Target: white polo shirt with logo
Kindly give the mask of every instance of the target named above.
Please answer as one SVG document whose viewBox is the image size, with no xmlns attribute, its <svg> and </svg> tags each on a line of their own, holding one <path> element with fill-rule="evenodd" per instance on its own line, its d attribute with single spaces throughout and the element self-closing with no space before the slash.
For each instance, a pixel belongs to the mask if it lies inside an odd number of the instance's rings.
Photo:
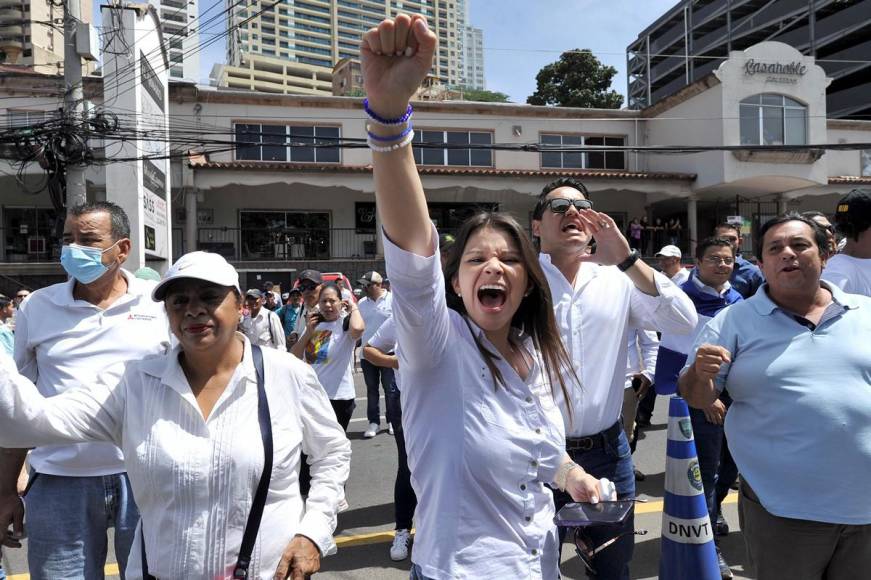
<svg viewBox="0 0 871 580">
<path fill-rule="evenodd" d="M 131 273 L 121 270 L 128 284 L 127 292 L 104 310 L 88 302 L 73 298 L 74 279 L 35 291 L 18 311 L 16 324 L 15 361 L 21 373 L 33 381 L 43 396 L 51 397 L 78 385 L 94 383 L 99 376 L 103 381 L 120 380 L 120 376 L 108 376 L 107 369 L 120 362 L 131 361 L 166 352 L 170 344 L 169 328 L 163 304 L 152 300 L 151 293 L 156 283 L 135 278 Z M 85 443 L 70 445 L 45 446 L 32 450 L 30 464 L 39 473 L 62 476 L 98 476 L 125 472 L 123 457 L 119 448 L 109 443 Z"/>
</svg>

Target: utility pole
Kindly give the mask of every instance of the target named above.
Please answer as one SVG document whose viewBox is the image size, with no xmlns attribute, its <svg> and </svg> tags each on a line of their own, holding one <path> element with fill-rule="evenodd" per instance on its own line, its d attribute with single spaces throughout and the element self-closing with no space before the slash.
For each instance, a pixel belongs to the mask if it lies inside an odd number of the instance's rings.
<svg viewBox="0 0 871 580">
<path fill-rule="evenodd" d="M 78 52 L 76 37 L 78 25 L 81 20 L 81 0 L 64 0 L 63 4 L 64 36 L 64 119 L 75 129 L 82 126 L 84 119 L 84 106 L 82 72 L 82 59 Z M 86 167 L 77 163 L 72 163 L 66 166 L 66 207 L 69 208 L 86 202 L 86 185 L 84 173 Z"/>
</svg>

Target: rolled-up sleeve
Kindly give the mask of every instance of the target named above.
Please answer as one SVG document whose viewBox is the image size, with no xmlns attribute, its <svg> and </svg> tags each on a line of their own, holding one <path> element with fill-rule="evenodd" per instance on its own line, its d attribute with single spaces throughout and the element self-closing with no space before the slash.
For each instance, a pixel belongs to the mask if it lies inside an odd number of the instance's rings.
<svg viewBox="0 0 871 580">
<path fill-rule="evenodd" d="M 349 476 L 350 468 L 351 446 L 344 432 L 338 423 L 331 405 L 313 370 L 309 369 L 300 386 L 301 421 L 303 433 L 303 448 L 310 464 L 311 484 L 304 515 L 297 532 L 313 541 L 324 556 L 337 552 L 333 534 L 337 524 L 337 512 L 339 503 L 344 497 L 344 485 Z"/>
<path fill-rule="evenodd" d="M 640 291 L 637 287 L 633 287 L 630 302 L 630 316 L 629 325 L 642 329 L 674 334 L 684 335 L 692 333 L 696 327 L 698 318 L 695 308 L 691 300 L 680 288 L 659 272 L 654 272 L 654 281 L 658 292 L 658 296 L 650 296 Z"/>
<path fill-rule="evenodd" d="M 4 353 L 0 358 L 0 447 L 17 448 L 92 441 L 102 441 L 120 444 L 124 403 L 122 395 L 125 385 L 117 379 L 124 371 L 123 365 L 117 365 L 101 373 L 100 379 L 93 384 L 74 388 L 54 397 L 45 398 L 28 378 L 18 373 L 13 359 Z"/>
<path fill-rule="evenodd" d="M 393 294 L 392 310 L 396 328 L 396 340 L 401 346 L 400 365 L 408 369 L 428 369 L 438 365 L 447 347 L 450 328 L 450 320 L 445 295 L 445 288 L 438 245 L 438 235 L 433 226 L 433 239 L 436 246 L 434 254 L 429 257 L 423 257 L 404 250 L 395 245 L 387 236 L 383 234 L 387 274 L 391 282 Z"/>
</svg>

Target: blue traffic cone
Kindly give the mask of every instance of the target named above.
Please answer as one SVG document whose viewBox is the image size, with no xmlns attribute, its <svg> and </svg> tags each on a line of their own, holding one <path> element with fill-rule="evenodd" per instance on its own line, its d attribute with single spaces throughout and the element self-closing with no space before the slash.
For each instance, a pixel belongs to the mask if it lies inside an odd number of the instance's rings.
<svg viewBox="0 0 871 580">
<path fill-rule="evenodd" d="M 707 509 L 688 407 L 684 399 L 676 395 L 670 399 L 668 428 L 664 506 L 662 520 L 660 569 L 659 576 L 660 580 L 721 580 L 721 574 L 718 566 L 713 532 Z"/>
</svg>

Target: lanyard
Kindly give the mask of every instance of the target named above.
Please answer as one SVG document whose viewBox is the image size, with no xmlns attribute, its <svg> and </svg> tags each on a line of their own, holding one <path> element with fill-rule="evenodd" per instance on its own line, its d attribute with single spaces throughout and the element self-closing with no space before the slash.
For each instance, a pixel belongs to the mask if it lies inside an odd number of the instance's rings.
<svg viewBox="0 0 871 580">
<path fill-rule="evenodd" d="M 265 390 L 265 377 L 262 352 L 260 347 L 252 343 L 252 357 L 257 377 L 258 407 L 258 420 L 260 427 L 264 450 L 264 466 L 244 532 L 238 559 L 232 577 L 238 580 L 246 580 L 249 575 L 248 571 L 257 535 L 259 530 L 271 478 L 273 461 L 273 442 L 270 412 Z M 143 527 L 140 522 L 142 573 L 144 579 L 151 580 L 157 579 L 149 574 L 145 548 Z"/>
</svg>

